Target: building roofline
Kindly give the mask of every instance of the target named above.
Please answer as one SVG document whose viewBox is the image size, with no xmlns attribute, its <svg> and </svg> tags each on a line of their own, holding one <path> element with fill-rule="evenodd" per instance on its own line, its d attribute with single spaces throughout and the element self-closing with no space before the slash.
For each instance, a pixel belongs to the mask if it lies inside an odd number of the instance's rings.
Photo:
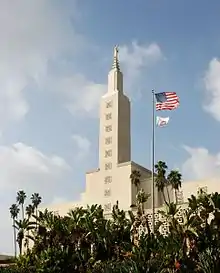
<svg viewBox="0 0 220 273">
<path fill-rule="evenodd" d="M 133 161 L 131 161 L 131 164 L 144 171 L 150 174 L 152 173 L 152 171 L 148 169 Z"/>
<path fill-rule="evenodd" d="M 129 165 L 132 165 L 140 169 L 141 170 L 150 174 L 152 173 L 152 171 L 148 169 L 133 161 L 129 161 L 125 162 L 117 164 L 117 167 L 121 167 Z M 88 174 L 98 172 L 100 171 L 100 168 L 95 168 L 97 169 L 92 169 L 86 172 L 86 174 Z"/>
<path fill-rule="evenodd" d="M 98 172 L 100 171 L 100 168 L 95 168 L 97 169 L 92 169 L 86 172 L 86 174 L 88 174 Z"/>
</svg>

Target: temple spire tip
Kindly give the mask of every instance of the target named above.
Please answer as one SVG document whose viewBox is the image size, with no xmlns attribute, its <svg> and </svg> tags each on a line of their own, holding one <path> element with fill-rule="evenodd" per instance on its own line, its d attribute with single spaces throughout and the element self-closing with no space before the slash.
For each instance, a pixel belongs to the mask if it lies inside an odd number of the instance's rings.
<svg viewBox="0 0 220 273">
<path fill-rule="evenodd" d="M 116 69 L 120 71 L 119 61 L 118 56 L 119 49 L 118 45 L 115 45 L 114 50 L 114 57 L 113 62 L 112 69 Z"/>
</svg>

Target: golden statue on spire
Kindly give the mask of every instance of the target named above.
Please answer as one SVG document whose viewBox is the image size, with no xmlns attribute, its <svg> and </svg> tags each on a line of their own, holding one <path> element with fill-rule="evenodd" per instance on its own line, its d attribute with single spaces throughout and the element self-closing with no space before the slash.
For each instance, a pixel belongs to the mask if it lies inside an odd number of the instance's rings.
<svg viewBox="0 0 220 273">
<path fill-rule="evenodd" d="M 118 56 L 119 48 L 117 44 L 114 48 L 114 59 L 115 57 L 118 61 Z"/>
<path fill-rule="evenodd" d="M 119 49 L 117 48 L 119 48 L 117 44 L 115 47 L 114 45 L 114 56 L 113 60 L 112 69 L 116 69 L 116 70 L 120 71 L 119 62 L 118 55 Z"/>
</svg>

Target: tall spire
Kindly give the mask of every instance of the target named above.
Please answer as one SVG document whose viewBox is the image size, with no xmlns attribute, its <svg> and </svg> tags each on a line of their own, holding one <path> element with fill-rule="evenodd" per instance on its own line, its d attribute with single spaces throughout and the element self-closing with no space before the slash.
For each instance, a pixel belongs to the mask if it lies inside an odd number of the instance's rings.
<svg viewBox="0 0 220 273">
<path fill-rule="evenodd" d="M 120 70 L 118 55 L 119 49 L 118 51 L 118 46 L 115 46 L 114 49 L 113 61 L 112 68 L 109 73 L 108 76 L 108 93 L 111 93 L 117 91 L 123 93 L 123 75 L 121 71 Z"/>
<path fill-rule="evenodd" d="M 118 54 L 119 50 L 117 44 L 114 48 L 114 57 L 112 67 L 112 69 L 116 69 L 116 70 L 120 71 L 120 66 L 119 65 Z"/>
</svg>

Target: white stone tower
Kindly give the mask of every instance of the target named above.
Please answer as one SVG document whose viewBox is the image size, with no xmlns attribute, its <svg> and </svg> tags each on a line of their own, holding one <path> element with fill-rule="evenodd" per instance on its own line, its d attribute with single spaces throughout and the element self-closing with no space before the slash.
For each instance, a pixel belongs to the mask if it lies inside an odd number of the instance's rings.
<svg viewBox="0 0 220 273">
<path fill-rule="evenodd" d="M 117 45 L 114 49 L 114 58 L 112 68 L 108 75 L 108 89 L 106 94 L 102 97 L 100 105 L 100 123 L 99 146 L 99 164 L 100 170 L 106 170 L 108 171 L 115 168 L 118 164 L 131 161 L 131 147 L 130 124 L 130 102 L 127 96 L 124 95 L 123 90 L 123 75 L 120 69 L 118 57 L 118 49 Z"/>
<path fill-rule="evenodd" d="M 130 101 L 123 91 L 123 75 L 120 69 L 118 54 L 118 47 L 114 46 L 114 53 L 113 64 L 108 76 L 108 86 L 106 94 L 101 97 L 100 104 L 100 120 L 99 143 L 99 168 L 95 170 L 86 173 L 86 190 L 82 197 L 82 202 L 85 204 L 101 204 L 103 207 L 106 214 L 111 213 L 112 207 L 119 200 L 119 206 L 126 211 L 130 210 L 130 206 L 136 202 L 136 194 L 137 190 L 134 185 L 131 184 L 130 175 L 133 170 L 139 170 L 141 174 L 141 183 L 140 188 L 144 189 L 146 193 L 151 193 L 151 172 L 138 164 L 131 161 L 131 154 Z M 146 208 L 151 208 L 151 197 L 146 204 Z"/>
<path fill-rule="evenodd" d="M 100 104 L 100 119 L 99 142 L 99 168 L 86 172 L 86 185 L 85 192 L 82 193 L 79 201 L 71 204 L 65 204 L 57 210 L 65 214 L 70 207 L 85 206 L 95 204 L 102 205 L 106 216 L 110 218 L 113 205 L 118 201 L 120 208 L 126 211 L 130 210 L 132 204 L 135 204 L 136 198 L 137 188 L 131 183 L 130 176 L 133 170 L 137 170 L 141 172 L 140 188 L 143 188 L 146 193 L 152 193 L 151 171 L 136 163 L 131 160 L 130 106 L 130 101 L 123 91 L 123 75 L 120 69 L 118 55 L 118 47 L 114 47 L 114 55 L 113 64 L 108 76 L 108 87 L 105 95 L 101 97 Z M 155 190 L 156 208 L 162 204 L 162 195 Z M 145 209 L 151 209 L 151 196 L 145 204 Z"/>
</svg>

